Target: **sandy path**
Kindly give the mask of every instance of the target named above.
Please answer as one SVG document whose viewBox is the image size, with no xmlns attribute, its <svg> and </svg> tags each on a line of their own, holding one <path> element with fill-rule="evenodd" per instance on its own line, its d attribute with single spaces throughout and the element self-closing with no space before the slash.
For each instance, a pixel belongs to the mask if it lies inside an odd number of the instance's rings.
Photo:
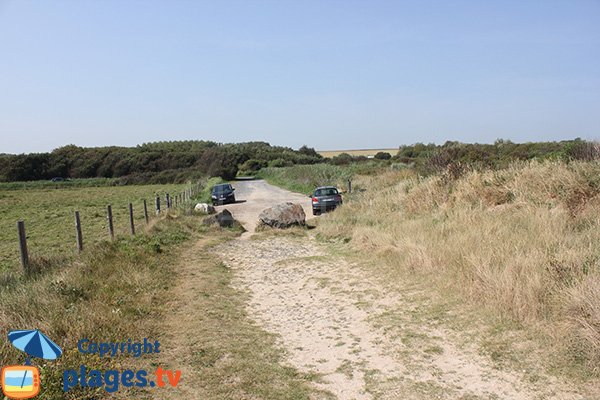
<svg viewBox="0 0 600 400">
<path fill-rule="evenodd" d="M 290 364 L 303 371 L 319 373 L 323 380 L 316 385 L 341 399 L 401 398 L 408 399 L 438 398 L 443 399 L 575 399 L 582 398 L 556 382 L 553 378 L 538 374 L 536 384 L 531 383 L 521 371 L 498 370 L 489 359 L 481 354 L 476 345 L 465 346 L 460 334 L 426 318 L 414 318 L 415 311 L 423 300 L 423 294 L 406 288 L 392 292 L 384 289 L 361 268 L 333 255 L 310 235 L 303 239 L 279 237 L 248 240 L 254 230 L 260 211 L 277 202 L 290 201 L 302 204 L 308 216 L 311 210 L 309 198 L 274 187 L 261 180 L 235 183 L 237 199 L 247 201 L 226 206 L 248 231 L 242 238 L 214 249 L 236 274 L 235 286 L 250 293 L 251 300 L 247 306 L 252 316 L 267 330 L 278 334 Z"/>
<path fill-rule="evenodd" d="M 312 239 L 272 237 L 259 240 L 237 240 L 216 250 L 222 254 L 225 263 L 234 270 L 237 277 L 234 283 L 238 288 L 251 292 L 251 300 L 248 305 L 250 314 L 267 330 L 278 334 L 290 364 L 302 371 L 320 374 L 323 379 L 317 386 L 332 393 L 339 399 L 524 399 L 581 399 L 551 378 L 539 374 L 537 383 L 531 383 L 523 371 L 498 370 L 489 359 L 481 354 L 475 345 L 466 346 L 460 338 L 460 332 L 454 332 L 435 321 L 414 317 L 418 301 L 422 302 L 422 293 L 410 292 L 392 294 L 382 288 L 359 267 L 331 254 Z"/>
<path fill-rule="evenodd" d="M 248 292 L 250 299 L 246 306 L 249 314 L 264 329 L 277 335 L 287 363 L 301 371 L 318 374 L 321 378 L 314 385 L 340 399 L 524 399 L 583 399 L 552 378 L 536 372 L 535 383 L 524 372 L 497 369 L 487 355 L 482 355 L 477 343 L 466 343 L 463 336 L 434 315 L 426 313 L 427 293 L 419 288 L 399 285 L 393 289 L 385 288 L 365 269 L 349 262 L 332 252 L 331 248 L 316 242 L 314 235 L 307 233 L 306 237 L 277 236 L 251 237 L 260 211 L 277 202 L 290 201 L 302 204 L 308 214 L 310 207 L 309 198 L 268 185 L 263 180 L 235 183 L 238 203 L 219 207 L 229 209 L 248 231 L 241 238 L 219 245 L 212 250 L 234 273 L 233 287 Z M 171 322 L 173 331 L 193 332 L 197 318 L 182 318 L 195 315 L 195 287 L 200 277 L 193 273 L 195 257 L 200 257 L 200 252 L 192 248 L 187 256 L 189 273 L 181 288 L 177 311 Z M 203 398 L 201 394 L 193 391 L 194 379 L 185 398 Z M 172 346 L 179 347 L 175 339 Z"/>
</svg>

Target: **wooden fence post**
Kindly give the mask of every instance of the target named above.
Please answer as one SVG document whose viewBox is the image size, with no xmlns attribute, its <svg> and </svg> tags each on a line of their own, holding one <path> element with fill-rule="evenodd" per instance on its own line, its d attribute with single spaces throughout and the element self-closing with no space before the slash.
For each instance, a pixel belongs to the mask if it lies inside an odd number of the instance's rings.
<svg viewBox="0 0 600 400">
<path fill-rule="evenodd" d="M 78 252 L 82 253 L 83 249 L 83 244 L 82 231 L 80 217 L 79 211 L 75 211 L 75 216 L 76 236 Z"/>
<path fill-rule="evenodd" d="M 160 196 L 158 195 L 156 195 L 155 202 L 156 214 L 159 215 L 161 211 L 160 206 Z"/>
<path fill-rule="evenodd" d="M 349 178 L 347 182 L 348 184 L 348 193 L 351 193 L 352 191 L 352 183 L 350 179 Z"/>
<path fill-rule="evenodd" d="M 132 236 L 135 235 L 134 216 L 133 211 L 133 207 L 132 203 L 129 203 L 129 215 L 130 227 L 130 231 Z"/>
<path fill-rule="evenodd" d="M 107 207 L 107 213 L 108 229 L 111 240 L 114 240 L 115 236 L 114 233 L 113 216 L 112 211 L 112 207 L 113 206 L 109 205 Z"/>
<path fill-rule="evenodd" d="M 173 197 L 174 203 L 174 207 L 177 208 L 178 204 L 178 196 L 176 193 Z"/>
<path fill-rule="evenodd" d="M 29 257 L 28 252 L 26 240 L 25 225 L 23 220 L 19 220 L 17 223 L 17 227 L 18 231 L 20 248 L 21 263 L 25 273 L 29 273 L 30 271 Z"/>
<path fill-rule="evenodd" d="M 168 193 L 167 192 L 165 196 L 166 208 L 169 209 L 171 208 L 170 198 Z"/>
<path fill-rule="evenodd" d="M 148 214 L 146 198 L 145 200 L 144 198 L 143 203 L 144 215 L 146 224 L 150 223 L 149 222 L 149 218 Z"/>
</svg>

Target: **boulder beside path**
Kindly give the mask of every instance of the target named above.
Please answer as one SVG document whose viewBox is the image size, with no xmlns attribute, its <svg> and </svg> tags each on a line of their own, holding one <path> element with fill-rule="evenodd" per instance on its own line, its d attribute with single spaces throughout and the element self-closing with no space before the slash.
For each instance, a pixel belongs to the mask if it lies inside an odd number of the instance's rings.
<svg viewBox="0 0 600 400">
<path fill-rule="evenodd" d="M 295 203 L 287 202 L 275 205 L 262 211 L 259 216 L 259 220 L 260 224 L 282 229 L 297 225 L 298 226 L 304 226 L 306 217 L 305 213 L 301 205 Z"/>
</svg>

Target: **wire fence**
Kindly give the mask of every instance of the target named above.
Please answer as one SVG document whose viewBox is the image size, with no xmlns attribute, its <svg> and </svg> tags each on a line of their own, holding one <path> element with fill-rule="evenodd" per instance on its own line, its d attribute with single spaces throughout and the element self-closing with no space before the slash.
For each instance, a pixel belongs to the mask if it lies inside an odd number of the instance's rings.
<svg viewBox="0 0 600 400">
<path fill-rule="evenodd" d="M 194 184 L 178 193 L 166 193 L 162 196 L 157 194 L 150 203 L 145 199 L 143 199 L 141 210 L 146 226 L 151 223 L 151 219 L 159 216 L 163 213 L 186 206 L 202 189 L 202 184 Z M 24 220 L 17 220 L 17 231 L 19 243 L 20 261 L 22 267 L 25 274 L 33 272 L 27 240 L 26 228 Z M 74 245 L 79 253 L 84 252 L 84 238 L 80 213 L 79 210 L 75 210 L 73 215 L 74 221 Z M 109 240 L 114 241 L 116 237 L 115 227 L 115 223 L 112 204 L 107 204 L 106 209 L 107 235 Z M 135 212 L 133 202 L 127 203 L 128 217 L 128 229 L 131 236 L 136 236 Z"/>
</svg>

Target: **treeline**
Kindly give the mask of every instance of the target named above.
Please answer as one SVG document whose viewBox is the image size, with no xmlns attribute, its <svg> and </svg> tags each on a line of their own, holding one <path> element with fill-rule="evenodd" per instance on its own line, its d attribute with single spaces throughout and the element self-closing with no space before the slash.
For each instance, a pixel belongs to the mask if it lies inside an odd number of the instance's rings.
<svg viewBox="0 0 600 400">
<path fill-rule="evenodd" d="M 449 141 L 441 145 L 420 143 L 400 146 L 397 154 L 378 153 L 374 159 L 387 160 L 391 163 L 401 163 L 412 166 L 422 173 L 426 174 L 438 172 L 447 168 L 451 165 L 460 165 L 484 169 L 499 169 L 507 167 L 511 162 L 517 161 L 553 159 L 569 161 L 570 160 L 592 160 L 600 158 L 600 147 L 597 143 L 578 139 L 554 142 L 542 142 L 514 143 L 508 140 L 499 139 L 494 144 L 472 144 Z M 366 161 L 367 157 L 362 156 L 354 157 L 346 153 L 331 158 L 330 163 L 338 165 L 348 164 L 354 162 Z"/>
<path fill-rule="evenodd" d="M 267 166 L 287 166 L 297 164 L 313 164 L 323 160 L 314 149 L 303 146 L 298 151 L 287 147 L 273 146 L 265 142 L 252 142 L 233 144 L 224 144 L 208 141 L 169 141 L 142 144 L 135 147 L 109 147 L 87 148 L 70 145 L 58 148 L 49 153 L 43 153 L 12 155 L 0 155 L 0 181 L 9 182 L 51 179 L 56 177 L 67 178 L 120 178 L 125 183 L 160 183 L 177 182 L 196 176 L 219 176 L 225 179 L 232 179 L 238 172 L 251 173 Z"/>
</svg>

